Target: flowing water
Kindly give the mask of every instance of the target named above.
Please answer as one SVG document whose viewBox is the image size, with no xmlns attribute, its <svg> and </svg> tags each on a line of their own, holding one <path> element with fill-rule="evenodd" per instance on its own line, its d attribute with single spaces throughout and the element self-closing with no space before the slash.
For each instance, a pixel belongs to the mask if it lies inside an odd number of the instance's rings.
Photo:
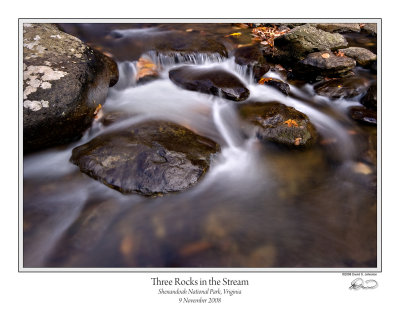
<svg viewBox="0 0 400 309">
<path fill-rule="evenodd" d="M 272 88 L 255 83 L 250 73 L 235 63 L 232 56 L 195 52 L 184 55 L 159 52 L 153 48 L 156 41 L 166 37 L 173 40 L 176 34 L 199 32 L 205 35 L 222 37 L 237 30 L 231 24 L 165 24 L 161 25 L 139 24 L 133 25 L 111 24 L 63 24 L 64 29 L 92 45 L 114 55 L 118 63 L 120 79 L 117 85 L 111 88 L 103 109 L 105 113 L 120 112 L 127 116 L 107 127 L 96 121 L 79 142 L 24 156 L 24 267 L 376 267 L 377 233 L 376 156 L 376 127 L 359 125 L 347 116 L 349 106 L 360 105 L 359 98 L 332 100 L 316 95 L 311 84 L 291 83 L 289 97 Z M 99 134 L 120 129 L 148 119 L 164 119 L 184 125 L 199 134 L 211 138 L 222 146 L 221 152 L 214 160 L 208 172 L 195 186 L 183 192 L 152 198 L 135 195 L 124 195 L 83 174 L 69 160 L 73 148 L 87 142 Z M 307 150 L 289 150 L 273 145 L 260 143 L 253 134 L 243 134 L 234 102 L 219 97 L 181 89 L 169 80 L 168 71 L 185 63 L 200 67 L 220 67 L 236 75 L 250 91 L 249 101 L 278 101 L 307 114 L 317 129 L 322 142 Z M 160 79 L 141 85 L 135 85 L 135 63 L 141 55 L 153 60 L 161 70 Z M 360 69 L 357 73 L 371 80 L 377 77 Z M 278 71 L 269 71 L 266 76 L 284 78 Z M 365 158 L 365 153 L 372 154 L 370 161 Z M 227 41 L 228 50 L 235 44 Z"/>
</svg>

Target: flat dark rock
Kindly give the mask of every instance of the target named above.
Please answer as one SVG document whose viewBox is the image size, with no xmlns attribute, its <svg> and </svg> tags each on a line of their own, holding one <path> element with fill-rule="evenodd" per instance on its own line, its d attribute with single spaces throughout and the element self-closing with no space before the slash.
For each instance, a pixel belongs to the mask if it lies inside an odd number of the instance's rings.
<svg viewBox="0 0 400 309">
<path fill-rule="evenodd" d="M 366 80 L 362 78 L 354 77 L 350 77 L 348 78 L 342 78 L 330 80 L 319 84 L 313 87 L 317 94 L 331 98 L 335 99 L 342 98 L 349 98 L 354 97 L 360 94 L 365 91 L 366 87 Z"/>
<path fill-rule="evenodd" d="M 111 187 L 123 193 L 137 193 L 148 196 L 158 195 L 185 190 L 195 184 L 208 169 L 212 155 L 219 151 L 219 145 L 207 138 L 198 135 L 183 126 L 167 122 L 157 121 L 151 121 L 135 125 L 124 130 L 98 136 L 88 143 L 75 148 L 72 153 L 71 161 L 79 167 L 81 171 Z"/>
<path fill-rule="evenodd" d="M 205 68 L 195 68 L 191 66 L 183 66 L 169 71 L 169 78 L 177 85 L 185 89 L 214 95 L 218 96 L 219 95 L 227 99 L 235 101 L 241 101 L 247 99 L 249 95 L 249 91 L 241 81 L 234 75 L 222 69 L 212 68 L 213 69 Z"/>
<path fill-rule="evenodd" d="M 374 125 L 378 124 L 377 123 L 377 115 L 376 111 L 373 111 L 366 108 L 362 106 L 358 106 L 350 108 L 349 113 L 350 117 L 355 120 L 365 124 Z"/>
<path fill-rule="evenodd" d="M 377 109 L 377 84 L 375 83 L 373 83 L 368 89 L 366 94 L 362 97 L 361 102 L 366 107 L 376 111 Z"/>
<path fill-rule="evenodd" d="M 306 147 L 314 144 L 317 138 L 317 134 L 315 128 L 306 115 L 298 111 L 294 108 L 285 105 L 278 102 L 257 102 L 253 103 L 240 104 L 239 108 L 239 114 L 246 122 L 256 127 L 256 135 L 261 140 L 281 144 L 292 147 Z"/>
<path fill-rule="evenodd" d="M 343 57 L 337 56 L 331 52 L 315 52 L 309 54 L 306 58 L 298 63 L 296 70 L 296 75 L 299 76 L 303 75 L 305 77 L 313 76 L 334 77 L 341 77 L 345 75 L 350 71 L 356 66 L 356 62 L 354 59 L 344 56 Z"/>
</svg>

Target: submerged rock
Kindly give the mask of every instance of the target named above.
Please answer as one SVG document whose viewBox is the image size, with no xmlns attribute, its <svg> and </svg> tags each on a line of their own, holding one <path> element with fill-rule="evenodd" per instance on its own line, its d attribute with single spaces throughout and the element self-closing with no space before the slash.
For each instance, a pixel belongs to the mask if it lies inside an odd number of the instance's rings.
<svg viewBox="0 0 400 309">
<path fill-rule="evenodd" d="M 118 81 L 118 70 L 114 61 L 87 46 L 80 40 L 59 30 L 53 24 L 23 24 L 23 128 L 24 152 L 32 151 L 55 145 L 66 143 L 81 137 L 83 131 L 89 127 L 93 119 L 96 108 L 105 101 L 109 86 L 113 86 Z"/>
<path fill-rule="evenodd" d="M 258 46 L 253 45 L 249 46 L 246 46 L 236 49 L 234 54 L 235 58 L 235 62 L 240 65 L 246 65 L 248 68 L 248 70 L 252 69 L 255 79 L 257 80 L 263 76 L 264 74 L 268 72 L 270 68 L 265 59 L 261 50 Z"/>
<path fill-rule="evenodd" d="M 185 190 L 195 184 L 208 169 L 212 155 L 219 151 L 219 145 L 207 138 L 198 135 L 186 128 L 173 123 L 158 121 L 150 121 L 134 125 L 124 130 L 98 136 L 91 141 L 74 149 L 70 160 L 79 167 L 81 171 L 111 187 L 123 193 L 137 193 L 148 196 L 163 194 Z"/>
<path fill-rule="evenodd" d="M 331 98 L 335 99 L 340 98 L 349 98 L 354 97 L 360 94 L 365 90 L 367 85 L 365 79 L 356 77 L 352 77 L 348 78 L 342 78 L 330 80 L 319 84 L 313 87 L 317 94 Z"/>
<path fill-rule="evenodd" d="M 361 102 L 366 107 L 376 111 L 377 109 L 377 85 L 378 84 L 374 83 L 368 89 L 366 94 L 362 97 Z"/>
<path fill-rule="evenodd" d="M 345 75 L 357 65 L 355 60 L 345 56 L 342 57 L 338 56 L 331 52 L 315 52 L 310 54 L 303 60 L 299 62 L 295 70 L 296 72 L 296 76 L 306 78 L 311 77 L 321 76 L 326 77 L 340 77 Z"/>
<path fill-rule="evenodd" d="M 184 89 L 206 93 L 218 96 L 218 95 L 222 95 L 224 98 L 235 101 L 241 101 L 246 99 L 249 95 L 249 91 L 241 81 L 234 75 L 222 69 L 196 68 L 192 66 L 183 66 L 169 71 L 169 78 L 176 84 Z"/>
<path fill-rule="evenodd" d="M 362 66 L 367 66 L 377 59 L 377 55 L 367 49 L 360 47 L 350 47 L 348 48 L 338 50 L 341 52 L 346 56 L 355 59 L 357 63 L 358 64 Z"/>
<path fill-rule="evenodd" d="M 293 108 L 277 102 L 270 102 L 266 103 L 258 102 L 256 103 L 251 103 L 241 104 L 239 107 L 239 113 L 242 119 L 256 127 L 256 136 L 263 141 L 267 141 L 294 147 L 305 147 L 314 144 L 317 138 L 317 134 L 315 128 L 306 115 Z"/>
<path fill-rule="evenodd" d="M 349 109 L 349 114 L 351 118 L 357 121 L 361 122 L 365 124 L 376 125 L 377 123 L 377 115 L 376 111 L 373 111 L 366 108 L 362 106 L 357 106 Z"/>
<path fill-rule="evenodd" d="M 330 33 L 316 28 L 307 24 L 296 27 L 287 33 L 275 39 L 274 43 L 277 49 L 281 51 L 282 55 L 291 58 L 298 60 L 302 60 L 310 53 L 317 51 L 327 51 L 347 47 L 348 44 L 346 40 L 341 34 L 335 33 Z"/>
</svg>

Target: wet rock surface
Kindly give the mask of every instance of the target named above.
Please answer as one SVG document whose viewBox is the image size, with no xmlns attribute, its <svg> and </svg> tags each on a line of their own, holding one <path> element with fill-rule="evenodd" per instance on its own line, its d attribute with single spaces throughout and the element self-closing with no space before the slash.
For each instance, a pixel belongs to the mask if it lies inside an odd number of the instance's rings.
<svg viewBox="0 0 400 309">
<path fill-rule="evenodd" d="M 359 47 L 348 47 L 348 48 L 338 50 L 341 52 L 346 56 L 355 59 L 357 63 L 358 64 L 362 66 L 367 66 L 377 59 L 377 55 L 365 48 Z"/>
<path fill-rule="evenodd" d="M 324 77 L 338 77 L 346 75 L 350 71 L 356 66 L 356 61 L 348 57 L 343 57 L 337 56 L 331 52 L 314 52 L 316 53 L 311 53 L 303 60 L 299 62 L 295 70 L 296 76 L 300 78 L 305 78 L 321 76 Z"/>
<path fill-rule="evenodd" d="M 373 83 L 368 89 L 366 94 L 361 98 L 361 103 L 368 108 L 369 108 L 376 111 L 377 109 L 377 87 L 376 83 Z"/>
<path fill-rule="evenodd" d="M 249 95 L 249 91 L 241 81 L 237 77 L 222 69 L 213 69 L 195 68 L 191 66 L 183 66 L 169 71 L 169 78 L 177 85 L 185 89 L 215 95 L 221 95 L 228 100 L 239 101 L 245 100 Z"/>
<path fill-rule="evenodd" d="M 290 91 L 290 85 L 278 79 L 272 78 L 262 78 L 259 82 L 259 84 L 264 84 L 262 85 L 270 86 L 278 90 L 283 93 L 283 94 L 288 95 Z"/>
<path fill-rule="evenodd" d="M 307 116 L 293 108 L 277 102 L 270 102 L 266 103 L 262 102 L 241 104 L 239 107 L 239 113 L 242 119 L 256 127 L 256 135 L 260 140 L 272 142 L 292 147 L 304 147 L 309 146 L 315 143 L 317 136 L 315 128 L 312 124 Z"/>
<path fill-rule="evenodd" d="M 349 109 L 349 114 L 351 118 L 357 121 L 361 122 L 365 124 L 376 125 L 377 123 L 377 115 L 376 111 L 373 111 L 362 106 L 357 106 Z"/>
<path fill-rule="evenodd" d="M 236 49 L 234 54 L 235 58 L 235 62 L 240 65 L 246 65 L 248 68 L 248 70 L 252 69 L 255 79 L 257 80 L 263 76 L 264 74 L 268 72 L 270 68 L 266 61 L 260 48 L 257 46 L 251 45 L 253 46 L 246 46 Z"/>
<path fill-rule="evenodd" d="M 331 98 L 335 99 L 342 98 L 351 98 L 356 96 L 364 92 L 368 83 L 365 79 L 357 77 L 350 77 L 348 78 L 342 78 L 330 80 L 316 85 L 314 88 L 317 94 Z"/>
<path fill-rule="evenodd" d="M 146 122 L 132 126 L 125 130 L 102 135 L 95 138 L 88 143 L 73 149 L 71 160 L 74 164 L 78 165 L 81 171 L 111 187 L 124 193 L 137 193 L 148 196 L 163 194 L 185 190 L 195 184 L 208 169 L 212 155 L 219 150 L 219 146 L 211 140 L 196 134 L 182 126 L 166 122 Z"/>
<path fill-rule="evenodd" d="M 24 24 L 23 31 L 23 118 L 24 140 L 24 153 L 72 141 L 81 137 L 82 132 L 90 126 L 94 116 L 94 112 L 97 106 L 104 103 L 109 87 L 115 84 L 118 79 L 118 70 L 114 61 L 109 58 L 90 48 L 78 39 L 63 32 L 59 31 L 57 27 L 51 24 Z"/>
<path fill-rule="evenodd" d="M 282 53 L 282 58 L 285 54 L 288 57 L 293 58 L 297 60 L 301 60 L 305 58 L 307 54 L 318 51 L 327 51 L 347 47 L 348 44 L 346 40 L 341 34 L 335 33 L 330 33 L 316 28 L 307 24 L 293 28 L 291 31 L 275 39 L 275 45 Z"/>
</svg>

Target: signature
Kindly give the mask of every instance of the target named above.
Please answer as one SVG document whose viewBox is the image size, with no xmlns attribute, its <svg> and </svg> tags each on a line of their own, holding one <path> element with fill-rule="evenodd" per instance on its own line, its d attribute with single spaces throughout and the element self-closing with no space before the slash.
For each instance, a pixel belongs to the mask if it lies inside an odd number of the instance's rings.
<svg viewBox="0 0 400 309">
<path fill-rule="evenodd" d="M 365 281 L 361 278 L 357 278 L 351 282 L 351 286 L 348 288 L 351 289 L 357 290 L 362 289 L 374 289 L 378 287 L 378 285 L 377 281 L 372 279 L 366 280 Z"/>
</svg>

